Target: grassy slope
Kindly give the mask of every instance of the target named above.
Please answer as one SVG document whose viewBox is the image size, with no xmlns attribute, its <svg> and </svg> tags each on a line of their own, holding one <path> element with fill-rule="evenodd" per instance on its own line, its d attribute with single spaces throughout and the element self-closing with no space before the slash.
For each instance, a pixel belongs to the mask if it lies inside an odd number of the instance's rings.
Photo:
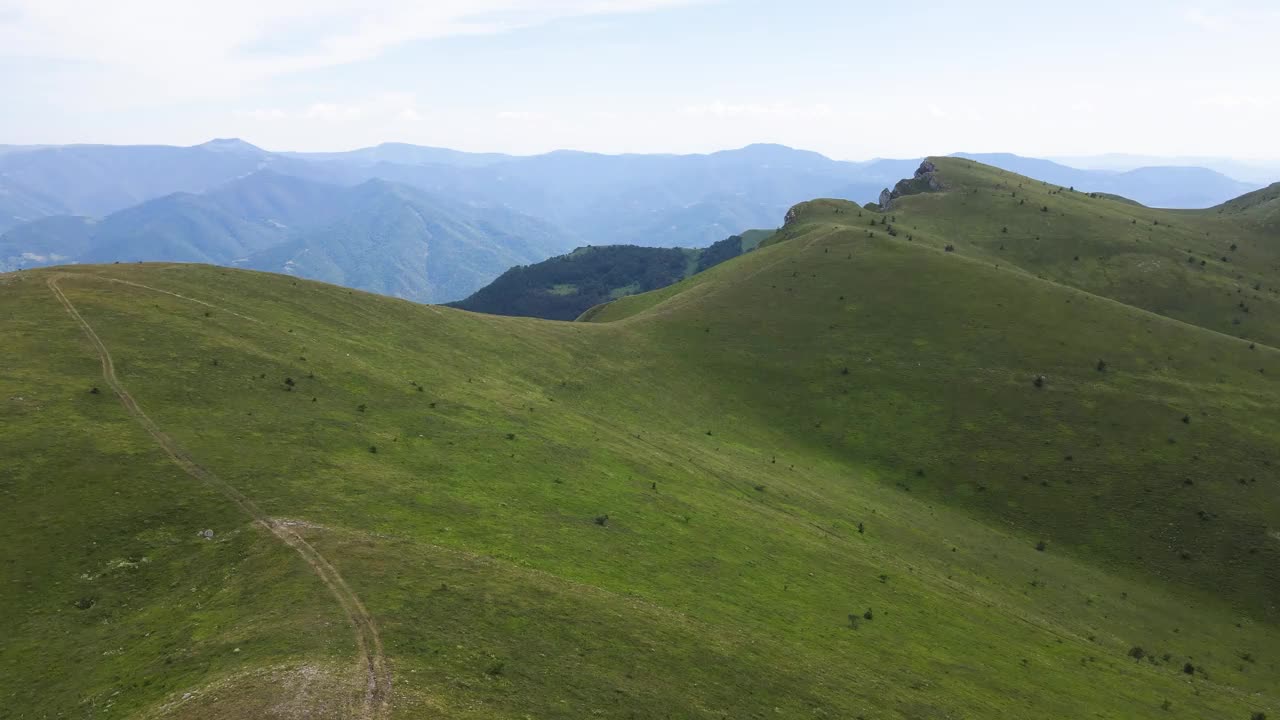
<svg viewBox="0 0 1280 720">
<path fill-rule="evenodd" d="M 1170 717 L 1240 717 L 1277 710 L 1276 529 L 1274 376 L 1256 372 L 1277 354 L 960 254 L 941 253 L 927 229 L 908 241 L 820 219 L 790 228 L 791 238 L 709 270 L 622 323 L 550 323 L 425 307 L 280 277 L 187 265 L 76 268 L 60 284 L 113 351 L 120 376 L 144 408 L 192 454 L 275 516 L 307 521 L 307 538 L 337 566 L 377 619 L 395 674 L 395 716 L 486 717 Z M 0 700 L 28 715 L 82 713 L 114 702 L 113 715 L 151 711 L 192 691 L 179 716 L 289 715 L 274 704 L 310 677 L 320 700 L 356 691 L 349 628 L 306 566 L 164 460 L 109 395 L 85 392 L 101 382 L 93 352 L 44 285 L 42 270 L 3 279 L 5 359 L 0 365 L 0 448 L 20 448 L 23 463 L 3 462 L 5 561 L 20 581 L 3 586 Z M 101 277 L 125 278 L 213 303 L 219 310 Z M 1135 644 L 1155 653 L 1155 663 L 1126 657 Z M 67 548 L 49 544 L 53 527 L 69 531 Z M 66 670 L 78 652 L 93 672 Z M 1040 371 L 1051 379 L 1041 391 L 1029 382 Z"/>
</svg>

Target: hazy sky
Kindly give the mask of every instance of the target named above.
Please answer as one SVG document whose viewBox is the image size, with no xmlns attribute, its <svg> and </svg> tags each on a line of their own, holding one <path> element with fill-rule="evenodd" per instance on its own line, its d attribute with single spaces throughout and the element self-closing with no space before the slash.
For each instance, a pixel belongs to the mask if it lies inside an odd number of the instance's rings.
<svg viewBox="0 0 1280 720">
<path fill-rule="evenodd" d="M 1114 152 L 1280 159 L 1279 4 L 1274 0 L 1199 2 L 1124 0 L 1063 2 L 774 0 L 186 0 L 0 0 L 0 144 L 89 142 L 193 144 L 214 137 L 237 136 L 270 149 L 340 150 L 391 140 L 478 150 L 530 153 L 565 147 L 608 152 L 705 152 L 757 142 L 781 142 L 845 159 L 997 150 L 1044 156 Z"/>
</svg>

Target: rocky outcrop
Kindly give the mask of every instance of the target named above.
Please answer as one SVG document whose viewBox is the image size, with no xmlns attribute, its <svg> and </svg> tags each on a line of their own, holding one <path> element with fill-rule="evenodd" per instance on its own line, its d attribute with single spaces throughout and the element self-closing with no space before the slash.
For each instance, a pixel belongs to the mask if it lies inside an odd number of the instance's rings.
<svg viewBox="0 0 1280 720">
<path fill-rule="evenodd" d="M 892 191 L 887 188 L 880 193 L 879 205 L 882 212 L 888 212 L 892 207 L 892 202 L 900 197 L 930 192 L 938 192 L 946 188 L 938 177 L 936 165 L 926 159 L 915 172 L 912 178 L 902 180 L 897 183 Z"/>
</svg>

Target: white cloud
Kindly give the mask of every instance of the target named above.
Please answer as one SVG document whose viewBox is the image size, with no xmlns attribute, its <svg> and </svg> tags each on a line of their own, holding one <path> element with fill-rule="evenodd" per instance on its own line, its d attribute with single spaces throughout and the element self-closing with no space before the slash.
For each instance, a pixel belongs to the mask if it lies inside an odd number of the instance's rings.
<svg viewBox="0 0 1280 720">
<path fill-rule="evenodd" d="M 1216 33 L 1269 32 L 1280 29 L 1280 10 L 1270 9 L 1266 10 L 1248 9 L 1224 10 L 1220 9 L 1208 10 L 1197 7 L 1187 7 L 1182 9 L 1181 16 L 1183 20 L 1201 30 Z"/>
<path fill-rule="evenodd" d="M 153 82 L 152 91 L 170 97 L 226 97 L 251 84 L 285 73 L 330 67 L 374 58 L 389 50 L 411 42 L 455 36 L 500 33 L 570 17 L 627 13 L 693 3 L 701 0 L 387 0 L 372 2 L 357 0 L 122 0 L 110 3 L 87 3 L 82 0 L 0 0 L 0 56 L 91 63 L 99 74 Z"/>
<path fill-rule="evenodd" d="M 727 103 L 717 100 L 710 103 L 688 106 L 682 109 L 683 114 L 695 117 L 713 117 L 726 118 L 749 117 L 774 117 L 815 118 L 828 117 L 834 114 L 833 108 L 825 103 L 798 105 L 787 102 L 761 103 Z"/>
<path fill-rule="evenodd" d="M 526 121 L 540 119 L 544 118 L 544 114 L 536 112 L 520 110 L 521 111 L 500 111 L 495 113 L 495 117 L 500 120 L 507 120 Z"/>
<path fill-rule="evenodd" d="M 1280 101 L 1277 97 L 1258 95 L 1220 94 L 1199 99 L 1198 104 L 1207 107 L 1228 110 L 1253 109 L 1265 109 L 1280 106 Z"/>
<path fill-rule="evenodd" d="M 426 117 L 426 111 L 418 107 L 416 96 L 412 93 L 398 92 L 380 94 L 347 102 L 323 101 L 292 109 L 274 107 L 235 111 L 234 116 L 241 119 L 261 121 L 311 121 L 337 124 L 363 121 L 380 122 L 394 121 L 404 123 L 420 122 Z"/>
</svg>

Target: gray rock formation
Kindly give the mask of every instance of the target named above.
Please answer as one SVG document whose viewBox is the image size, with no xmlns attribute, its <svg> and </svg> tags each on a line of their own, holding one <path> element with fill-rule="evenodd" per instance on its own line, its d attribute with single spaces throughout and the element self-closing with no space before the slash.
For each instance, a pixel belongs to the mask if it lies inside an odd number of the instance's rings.
<svg viewBox="0 0 1280 720">
<path fill-rule="evenodd" d="M 899 181 L 891 192 L 887 189 L 881 192 L 879 205 L 882 212 L 886 212 L 891 209 L 893 201 L 901 197 L 929 192 L 937 192 L 946 188 L 937 175 L 937 166 L 926 159 L 915 172 L 912 178 Z"/>
<path fill-rule="evenodd" d="M 891 192 L 888 188 L 884 188 L 880 194 L 878 203 L 881 210 L 886 212 L 890 210 L 893 197 Z"/>
</svg>

